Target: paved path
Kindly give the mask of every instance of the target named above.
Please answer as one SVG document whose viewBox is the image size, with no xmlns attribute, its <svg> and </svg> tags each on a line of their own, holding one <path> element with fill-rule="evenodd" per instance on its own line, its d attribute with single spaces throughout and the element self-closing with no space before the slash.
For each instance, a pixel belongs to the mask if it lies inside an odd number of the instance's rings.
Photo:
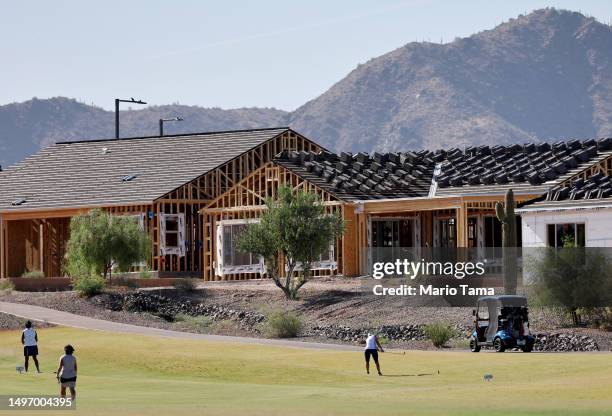
<svg viewBox="0 0 612 416">
<path fill-rule="evenodd" d="M 82 316 L 70 313 L 33 305 L 5 302 L 0 302 L 0 311 L 9 314 L 28 319 L 47 322 L 59 325 L 91 330 L 95 330 L 163 337 L 224 342 L 232 342 L 250 344 L 271 345 L 302 348 L 355 351 L 362 351 L 360 347 L 345 345 L 283 340 L 201 334 L 182 332 L 115 322 Z"/>
</svg>

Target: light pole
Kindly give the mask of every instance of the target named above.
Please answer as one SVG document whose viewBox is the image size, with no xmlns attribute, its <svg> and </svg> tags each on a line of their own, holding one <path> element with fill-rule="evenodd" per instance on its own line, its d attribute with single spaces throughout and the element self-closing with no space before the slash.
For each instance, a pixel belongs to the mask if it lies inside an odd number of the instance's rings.
<svg viewBox="0 0 612 416">
<path fill-rule="evenodd" d="M 163 128 L 163 126 L 164 122 L 179 121 L 183 121 L 183 118 L 179 117 L 175 117 L 173 118 L 159 119 L 159 135 L 160 137 L 164 135 Z"/>
<path fill-rule="evenodd" d="M 120 99 L 115 98 L 115 138 L 118 139 L 119 137 L 119 103 L 123 102 L 127 103 L 140 104 L 147 104 L 147 103 L 141 100 L 136 100 L 132 97 L 130 100 Z"/>
</svg>

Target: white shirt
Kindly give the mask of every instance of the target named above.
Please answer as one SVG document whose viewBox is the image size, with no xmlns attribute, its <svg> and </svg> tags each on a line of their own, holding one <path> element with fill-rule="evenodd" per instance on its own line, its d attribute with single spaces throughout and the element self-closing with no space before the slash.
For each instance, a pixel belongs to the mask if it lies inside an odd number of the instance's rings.
<svg viewBox="0 0 612 416">
<path fill-rule="evenodd" d="M 35 346 L 37 345 L 36 336 L 36 331 L 32 328 L 27 328 L 23 331 L 24 339 L 24 346 Z"/>
<path fill-rule="evenodd" d="M 374 335 L 369 335 L 366 340 L 366 344 L 365 349 L 377 349 L 376 338 L 376 336 Z"/>
</svg>

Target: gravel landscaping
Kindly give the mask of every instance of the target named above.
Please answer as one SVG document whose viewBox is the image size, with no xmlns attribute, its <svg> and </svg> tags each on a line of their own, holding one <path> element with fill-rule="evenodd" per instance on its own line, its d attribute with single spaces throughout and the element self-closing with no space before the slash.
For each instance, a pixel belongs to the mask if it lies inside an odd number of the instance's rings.
<svg viewBox="0 0 612 416">
<path fill-rule="evenodd" d="M 359 282 L 351 279 L 320 279 L 305 286 L 298 301 L 288 301 L 278 289 L 268 282 L 206 283 L 192 293 L 169 288 L 137 291 L 116 289 L 88 299 L 80 297 L 75 292 L 32 293 L 16 292 L 0 294 L 0 300 L 31 304 L 111 321 L 182 331 L 262 337 L 266 316 L 277 311 L 292 311 L 301 317 L 304 324 L 299 339 L 307 340 L 356 344 L 363 340 L 368 331 L 374 330 L 381 334 L 389 345 L 402 348 L 433 349 L 423 332 L 423 326 L 437 322 L 443 322 L 452 326 L 459 336 L 450 346 L 466 349 L 466 341 L 473 325 L 470 307 L 416 307 L 408 305 L 404 299 L 395 297 L 378 297 L 364 295 Z M 537 338 L 534 349 L 538 351 L 583 351 L 612 350 L 612 333 L 593 329 L 564 327 L 569 323 L 562 315 L 553 311 L 532 308 L 530 325 Z M 184 320 L 188 316 L 205 318 L 197 325 Z M 4 318 L 0 323 L 8 328 L 10 318 Z"/>
</svg>

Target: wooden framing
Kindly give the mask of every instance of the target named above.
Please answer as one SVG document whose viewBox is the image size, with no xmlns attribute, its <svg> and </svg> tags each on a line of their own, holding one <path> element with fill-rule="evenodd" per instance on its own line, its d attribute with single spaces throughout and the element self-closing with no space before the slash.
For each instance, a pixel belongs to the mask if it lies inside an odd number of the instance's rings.
<svg viewBox="0 0 612 416">
<path fill-rule="evenodd" d="M 265 207 L 265 199 L 276 197 L 279 186 L 284 185 L 303 190 L 316 193 L 326 206 L 328 211 L 342 212 L 342 206 L 340 201 L 330 194 L 281 166 L 277 166 L 273 163 L 267 163 L 252 173 L 231 189 L 218 197 L 201 210 L 203 221 L 206 225 L 204 235 L 204 259 L 203 276 L 205 280 L 240 280 L 263 277 L 258 273 L 240 273 L 217 276 L 215 270 L 216 225 L 221 221 L 234 220 L 240 219 L 245 220 L 258 218 Z M 346 253 L 342 244 L 342 239 L 338 239 L 335 252 L 338 268 L 319 274 L 334 274 L 342 271 L 343 258 Z"/>
<path fill-rule="evenodd" d="M 52 209 L 10 211 L 0 214 L 0 277 L 15 277 L 25 271 L 43 268 L 47 276 L 59 276 L 63 274 L 62 262 L 64 247 L 69 235 L 67 225 L 57 229 L 57 224 L 68 222 L 71 217 L 85 213 L 94 208 L 100 208 L 117 215 L 143 215 L 145 228 L 151 236 L 152 250 L 148 265 L 151 269 L 167 275 L 180 274 L 200 276 L 203 266 L 202 250 L 206 226 L 198 212 L 213 200 L 229 190 L 244 178 L 285 150 L 300 150 L 316 152 L 323 150 L 320 146 L 289 129 L 279 135 L 203 174 L 194 176 L 192 180 L 155 200 L 132 204 L 102 205 Z M 184 214 L 185 220 L 186 252 L 184 256 L 173 254 L 160 255 L 161 228 L 159 222 L 162 214 Z M 29 247 L 28 260 L 24 262 L 20 252 L 13 255 L 11 248 Z M 34 244 L 32 230 L 37 227 L 43 231 Z M 40 254 L 52 249 L 54 254 L 50 257 Z M 28 221 L 28 225 L 21 224 L 16 221 Z M 61 234 L 53 237 L 56 230 Z M 56 224 L 47 226 L 42 224 Z M 35 261 L 34 256 L 39 255 Z"/>
<path fill-rule="evenodd" d="M 142 215 L 144 225 L 152 240 L 151 255 L 147 266 L 163 275 L 185 275 L 202 276 L 207 280 L 222 280 L 215 272 L 215 240 L 216 224 L 221 220 L 258 218 L 264 208 L 265 199 L 276 195 L 279 185 L 283 184 L 317 193 L 329 210 L 340 213 L 347 224 L 344 237 L 337 241 L 335 253 L 337 268 L 319 273 L 339 273 L 349 276 L 364 274 L 367 261 L 367 249 L 371 236 L 371 217 L 376 216 L 391 217 L 409 214 L 420 218 L 420 245 L 432 247 L 436 240 L 434 223 L 442 218 L 456 218 L 456 246 L 468 247 L 468 217 L 473 216 L 494 215 L 495 202 L 503 201 L 504 195 L 469 195 L 352 201 L 343 201 L 287 169 L 272 162 L 275 156 L 286 150 L 319 152 L 321 147 L 291 130 L 287 130 L 281 134 L 203 174 L 194 176 L 192 180 L 152 201 L 143 201 L 138 203 L 51 209 L 10 211 L 0 213 L 0 277 L 14 277 L 24 271 L 43 270 L 47 276 L 59 276 L 63 274 L 62 262 L 65 244 L 69 235 L 68 225 L 70 217 L 87 212 L 93 208 L 101 208 L 117 215 Z M 186 249 L 184 255 L 160 253 L 162 227 L 160 223 L 162 215 L 184 214 Z M 565 187 L 578 177 L 586 179 L 599 172 L 612 176 L 612 154 L 609 154 L 559 184 Z M 225 275 L 222 279 L 237 280 L 254 278 L 253 273 Z M 514 195 L 517 203 L 537 198 L 540 194 Z"/>
</svg>

